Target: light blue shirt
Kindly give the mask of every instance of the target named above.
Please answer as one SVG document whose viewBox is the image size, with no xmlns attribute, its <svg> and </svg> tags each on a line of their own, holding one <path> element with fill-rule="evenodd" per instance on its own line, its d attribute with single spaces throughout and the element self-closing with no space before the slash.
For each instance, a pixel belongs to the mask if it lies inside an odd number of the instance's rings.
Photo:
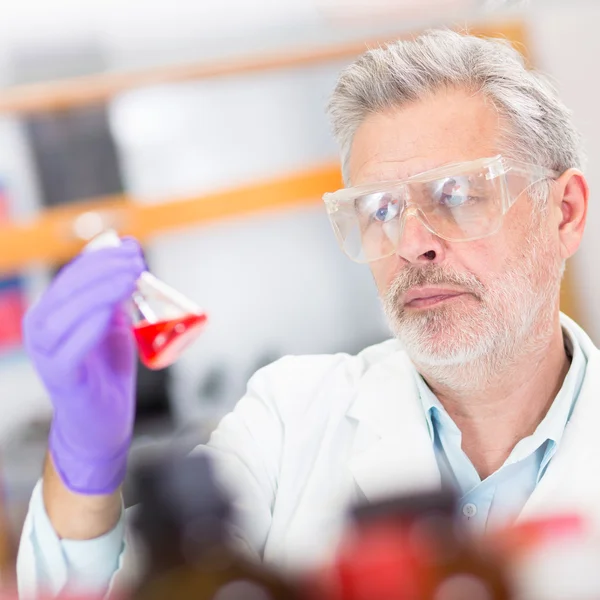
<svg viewBox="0 0 600 600">
<path fill-rule="evenodd" d="M 585 374 L 587 361 L 578 343 L 564 328 L 565 349 L 572 358 L 570 367 L 559 392 L 546 415 L 533 434 L 519 441 L 501 467 L 495 472 L 482 481 L 475 468 L 461 447 L 462 433 L 420 375 L 416 375 L 419 390 L 438 464 L 443 478 L 456 489 L 460 497 L 459 509 L 461 518 L 471 527 L 482 532 L 488 527 L 502 526 L 511 522 L 518 516 L 533 491 L 543 476 L 560 443 L 566 425 L 573 411 Z"/>
</svg>

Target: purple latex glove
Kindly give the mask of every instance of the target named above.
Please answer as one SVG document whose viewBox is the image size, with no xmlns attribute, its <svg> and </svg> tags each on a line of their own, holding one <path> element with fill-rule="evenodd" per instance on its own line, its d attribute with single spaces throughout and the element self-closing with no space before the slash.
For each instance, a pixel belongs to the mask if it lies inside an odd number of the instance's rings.
<svg viewBox="0 0 600 600">
<path fill-rule="evenodd" d="M 72 491 L 85 494 L 108 494 L 116 490 L 124 478 L 135 413 L 135 389 L 136 369 L 135 346 L 130 320 L 122 304 L 134 292 L 136 280 L 146 268 L 139 245 L 134 239 L 125 239 L 120 247 L 99 249 L 82 254 L 62 269 L 38 303 L 29 310 L 24 319 L 24 338 L 27 351 L 50 396 L 54 409 L 54 416 L 49 437 L 49 449 L 56 468 L 64 484 Z"/>
</svg>

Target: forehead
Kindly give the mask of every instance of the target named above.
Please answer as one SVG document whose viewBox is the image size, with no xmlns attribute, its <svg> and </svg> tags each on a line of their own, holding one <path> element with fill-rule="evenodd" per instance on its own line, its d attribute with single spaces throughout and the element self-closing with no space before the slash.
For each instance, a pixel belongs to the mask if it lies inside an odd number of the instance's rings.
<svg viewBox="0 0 600 600">
<path fill-rule="evenodd" d="M 356 132 L 352 146 L 349 167 L 351 185 L 405 178 L 450 162 L 473 160 L 498 154 L 499 118 L 494 106 L 481 95 L 458 90 L 451 90 L 437 93 L 425 99 L 400 108 L 370 115 L 366 118 Z"/>
</svg>

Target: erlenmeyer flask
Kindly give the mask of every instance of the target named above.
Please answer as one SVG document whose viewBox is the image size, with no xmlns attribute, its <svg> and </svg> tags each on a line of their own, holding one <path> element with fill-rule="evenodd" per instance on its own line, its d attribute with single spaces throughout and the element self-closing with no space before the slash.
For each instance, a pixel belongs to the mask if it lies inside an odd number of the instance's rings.
<svg viewBox="0 0 600 600">
<path fill-rule="evenodd" d="M 162 369 L 174 363 L 189 344 L 194 341 L 202 330 L 207 318 L 206 314 L 192 301 L 145 270 L 136 282 L 136 289 L 132 295 L 129 309 L 132 321 L 133 330 L 141 360 L 149 369 Z M 108 230 L 95 237 L 86 247 L 86 251 L 107 247 L 117 247 L 121 242 L 115 230 Z"/>
</svg>

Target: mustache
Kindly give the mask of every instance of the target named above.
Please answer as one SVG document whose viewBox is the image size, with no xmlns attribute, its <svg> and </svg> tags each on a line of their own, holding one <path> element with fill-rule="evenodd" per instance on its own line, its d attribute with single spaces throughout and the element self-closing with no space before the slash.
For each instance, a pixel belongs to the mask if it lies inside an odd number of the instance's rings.
<svg viewBox="0 0 600 600">
<path fill-rule="evenodd" d="M 485 286 L 474 274 L 455 271 L 438 265 L 430 265 L 423 267 L 408 266 L 395 277 L 386 294 L 387 299 L 393 301 L 398 301 L 406 292 L 414 287 L 420 287 L 428 285 L 435 285 L 437 286 L 446 285 L 459 288 L 465 292 L 473 294 L 478 300 L 483 297 L 485 290 Z"/>
</svg>

